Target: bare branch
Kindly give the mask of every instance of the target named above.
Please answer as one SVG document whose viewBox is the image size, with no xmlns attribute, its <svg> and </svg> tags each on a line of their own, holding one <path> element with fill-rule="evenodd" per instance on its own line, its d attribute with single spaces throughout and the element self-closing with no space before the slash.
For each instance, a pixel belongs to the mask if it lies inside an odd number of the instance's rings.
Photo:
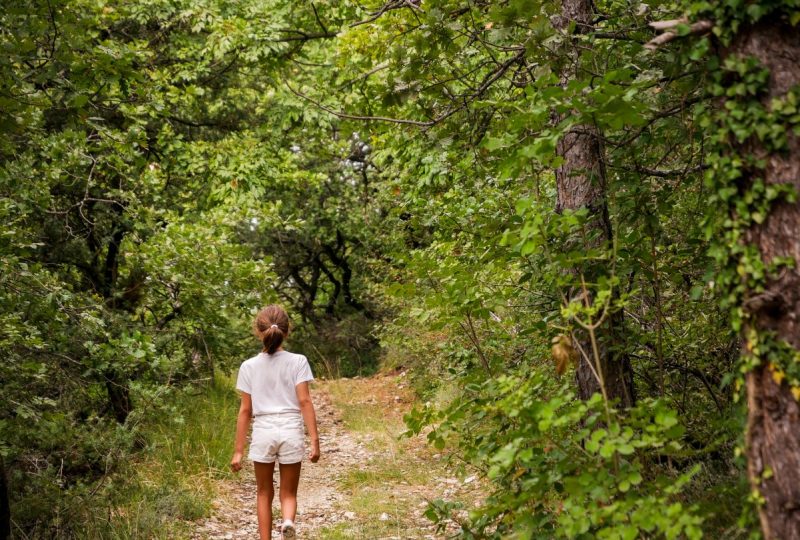
<svg viewBox="0 0 800 540">
<path fill-rule="evenodd" d="M 325 34 L 329 34 L 330 33 L 328 29 L 324 23 L 322 21 L 319 15 L 318 11 L 314 2 L 311 2 L 311 6 L 314 13 L 315 18 L 317 22 Z"/>
<path fill-rule="evenodd" d="M 354 23 L 349 26 L 355 27 L 372 22 L 376 20 L 387 12 L 407 7 L 413 9 L 422 10 L 419 6 L 420 0 L 390 0 L 383 5 L 380 9 L 372 13 L 368 18 Z"/>
<path fill-rule="evenodd" d="M 707 20 L 701 20 L 690 24 L 686 18 L 682 18 L 665 21 L 655 21 L 650 23 L 650 26 L 656 30 L 664 31 L 664 33 L 654 38 L 644 45 L 646 49 L 653 50 L 680 37 L 688 35 L 698 35 L 707 33 L 713 28 L 714 22 Z M 676 29 L 682 25 L 688 25 L 688 32 L 680 33 Z"/>
<path fill-rule="evenodd" d="M 319 39 L 331 39 L 337 37 L 338 33 L 326 31 L 323 32 L 309 33 L 296 29 L 282 29 L 277 31 L 287 34 L 293 34 L 295 35 L 290 35 L 284 38 L 270 39 L 271 42 L 304 42 Z"/>
<path fill-rule="evenodd" d="M 340 111 L 336 111 L 324 105 L 319 102 L 295 89 L 287 83 L 285 83 L 286 87 L 295 95 L 313 104 L 322 110 L 339 118 L 355 120 L 370 121 L 379 121 L 402 124 L 414 125 L 424 127 L 429 127 L 435 124 L 439 120 L 425 121 L 421 121 L 406 119 L 377 116 L 369 116 L 348 114 Z"/>
<path fill-rule="evenodd" d="M 688 174 L 703 171 L 710 167 L 706 164 L 701 164 L 694 166 L 682 169 L 668 170 L 662 170 L 643 167 L 638 166 L 634 167 L 613 167 L 613 168 L 626 171 L 635 172 L 648 176 L 663 178 L 677 177 L 684 176 Z"/>
<path fill-rule="evenodd" d="M 297 96 L 310 102 L 322 110 L 340 118 L 365 121 L 378 121 L 426 127 L 431 127 L 443 121 L 458 112 L 465 109 L 470 105 L 471 101 L 479 98 L 498 80 L 507 72 L 510 67 L 524 58 L 525 49 L 521 48 L 517 53 L 488 73 L 480 84 L 470 96 L 464 96 L 461 104 L 452 107 L 430 121 L 422 121 L 407 119 L 378 116 L 372 116 L 356 115 L 334 110 L 295 89 L 285 81 L 285 84 L 290 91 Z"/>
</svg>

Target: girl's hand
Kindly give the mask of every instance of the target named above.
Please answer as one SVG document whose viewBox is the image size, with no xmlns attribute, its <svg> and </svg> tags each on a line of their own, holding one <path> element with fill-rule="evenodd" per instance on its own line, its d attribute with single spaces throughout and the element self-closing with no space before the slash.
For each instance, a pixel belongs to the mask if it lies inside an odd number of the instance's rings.
<svg viewBox="0 0 800 540">
<path fill-rule="evenodd" d="M 240 471 L 242 467 L 242 453 L 236 452 L 233 456 L 230 464 L 231 470 L 235 473 Z"/>
<path fill-rule="evenodd" d="M 319 442 L 312 442 L 311 449 L 309 458 L 312 463 L 316 463 L 319 459 L 321 454 L 319 444 Z"/>
</svg>

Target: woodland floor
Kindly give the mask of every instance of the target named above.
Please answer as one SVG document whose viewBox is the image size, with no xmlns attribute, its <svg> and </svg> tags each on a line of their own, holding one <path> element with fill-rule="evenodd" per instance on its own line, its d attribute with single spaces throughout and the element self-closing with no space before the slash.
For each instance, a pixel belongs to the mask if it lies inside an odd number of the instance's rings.
<svg viewBox="0 0 800 540">
<path fill-rule="evenodd" d="M 468 507 L 478 498 L 480 484 L 471 473 L 464 471 L 457 473 L 448 467 L 446 458 L 427 445 L 423 437 L 397 438 L 405 429 L 401 418 L 411 407 L 413 396 L 402 374 L 316 382 L 312 389 L 320 431 L 322 457 L 317 464 L 304 462 L 298 498 L 298 537 L 311 540 L 378 539 L 440 539 L 458 529 L 456 521 L 448 522 L 447 532 L 439 532 L 423 514 L 430 499 L 462 500 Z M 249 462 L 235 480 L 220 481 L 211 517 L 198 521 L 192 539 L 258 539 L 255 506 L 255 481 Z M 275 523 L 279 523 L 277 493 L 274 505 Z M 274 481 L 279 482 L 277 467 Z"/>
</svg>

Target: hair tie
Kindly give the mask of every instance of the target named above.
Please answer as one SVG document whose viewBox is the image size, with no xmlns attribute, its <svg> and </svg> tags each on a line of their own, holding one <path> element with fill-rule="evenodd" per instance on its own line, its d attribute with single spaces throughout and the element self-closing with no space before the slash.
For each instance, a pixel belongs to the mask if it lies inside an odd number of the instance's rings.
<svg viewBox="0 0 800 540">
<path fill-rule="evenodd" d="M 278 328 L 279 330 L 279 326 L 277 324 L 273 324 L 272 323 L 271 328 Z"/>
</svg>

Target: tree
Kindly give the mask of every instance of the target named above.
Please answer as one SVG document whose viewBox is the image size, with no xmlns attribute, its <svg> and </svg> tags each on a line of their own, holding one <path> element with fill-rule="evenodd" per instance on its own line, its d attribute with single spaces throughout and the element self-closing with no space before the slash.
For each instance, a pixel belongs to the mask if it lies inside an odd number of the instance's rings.
<svg viewBox="0 0 800 540">
<path fill-rule="evenodd" d="M 721 56 L 712 91 L 719 99 L 719 112 L 715 115 L 717 150 L 710 176 L 720 201 L 725 203 L 729 212 L 719 258 L 725 263 L 720 276 L 733 311 L 734 327 L 741 330 L 743 342 L 743 366 L 748 409 L 746 444 L 749 479 L 758 496 L 758 512 L 764 536 L 769 539 L 800 539 L 800 324 L 800 176 L 800 138 L 798 134 L 797 102 L 800 97 L 800 37 L 797 8 L 788 4 L 768 3 L 750 5 L 744 14 L 724 4 L 695 14 L 713 19 L 721 44 Z"/>
<path fill-rule="evenodd" d="M 581 232 L 583 247 L 587 251 L 593 248 L 609 249 L 613 236 L 606 195 L 607 185 L 605 159 L 601 136 L 597 127 L 589 122 L 570 126 L 557 142 L 556 153 L 563 160 L 555 172 L 557 193 L 556 212 L 586 210 L 588 214 Z M 595 393 L 602 392 L 607 399 L 619 400 L 621 407 L 631 407 L 635 400 L 633 377 L 630 361 L 618 343 L 622 330 L 622 311 L 612 306 L 607 312 L 607 320 L 596 329 L 592 328 L 590 332 L 598 334 L 597 339 L 590 339 L 587 330 L 578 329 L 576 333 L 580 336 L 578 365 L 576 371 L 576 379 L 581 399 L 588 399 Z M 596 15 L 592 0 L 563 0 L 562 13 L 557 24 L 559 31 L 567 35 L 567 42 L 573 50 L 565 53 L 564 67 L 561 75 L 562 85 L 567 86 L 570 80 L 582 76 L 579 44 L 572 42 L 570 34 L 585 34 L 591 31 L 593 19 Z M 576 296 L 588 305 L 594 300 L 584 281 L 595 282 L 599 276 L 609 273 L 607 268 L 597 268 L 603 264 L 610 264 L 607 259 L 600 262 L 591 262 L 574 270 L 584 282 L 572 287 L 568 297 Z M 567 122 L 577 111 L 570 111 L 557 117 L 558 122 Z"/>
<path fill-rule="evenodd" d="M 425 406 L 410 422 L 416 430 L 427 421 L 434 427 L 428 438 L 438 446 L 454 442 L 470 464 L 491 480 L 488 501 L 463 524 L 465 537 L 617 535 L 699 534 L 693 505 L 668 510 L 675 492 L 658 501 L 648 495 L 662 480 L 637 483 L 635 498 L 624 478 L 635 478 L 642 459 L 647 456 L 649 474 L 681 477 L 671 485 L 687 486 L 691 461 L 671 453 L 681 444 L 692 444 L 708 464 L 729 461 L 723 452 L 711 458 L 703 441 L 730 405 L 730 395 L 718 396 L 712 371 L 731 358 L 723 315 L 713 308 L 704 322 L 694 319 L 708 303 L 698 285 L 708 264 L 700 228 L 692 225 L 691 215 L 702 202 L 696 184 L 702 165 L 702 132 L 695 129 L 693 104 L 703 100 L 699 79 L 676 65 L 673 58 L 652 56 L 644 50 L 646 12 L 629 3 L 603 3 L 587 28 L 562 22 L 569 32 L 554 32 L 552 19 L 562 13 L 562 2 L 463 2 L 442 0 L 415 5 L 386 2 L 368 22 L 345 34 L 348 80 L 357 81 L 361 91 L 338 106 L 332 99 L 310 99 L 343 119 L 369 122 L 377 166 L 384 171 L 407 221 L 408 252 L 389 256 L 398 268 L 397 301 L 404 308 L 383 340 L 418 352 L 417 369 L 446 388 L 457 388 L 440 411 Z M 602 354 L 634 357 L 641 403 L 624 411 L 598 411 L 599 396 L 577 401 L 544 360 L 553 334 L 576 328 L 572 318 L 595 310 L 596 321 L 607 301 L 612 312 L 628 312 L 625 341 L 600 327 Z M 444 520 L 453 506 L 435 504 L 429 512 Z M 579 279 L 582 273 L 596 301 L 586 302 Z M 555 214 L 553 208 L 573 199 L 574 209 Z M 634 439 L 616 451 L 617 432 Z M 573 146 L 588 156 L 581 161 L 567 154 Z M 547 508 L 543 501 L 559 501 L 559 513 Z M 724 446 L 730 449 L 732 432 L 726 431 Z M 677 419 L 692 432 L 683 435 Z M 625 406 L 625 386 L 617 394 Z M 680 412 L 667 412 L 665 402 Z"/>
<path fill-rule="evenodd" d="M 0 539 L 5 540 L 10 537 L 10 505 L 7 484 L 6 472 L 4 462 L 2 456 L 0 456 Z"/>
<path fill-rule="evenodd" d="M 0 242 L 0 351 L 0 430 L 10 506 L 16 529 L 57 537 L 81 529 L 81 515 L 100 514 L 93 505 L 111 504 L 109 475 L 142 445 L 142 429 L 173 392 L 229 367 L 249 344 L 249 310 L 274 299 L 264 261 L 258 261 L 233 237 L 242 220 L 240 211 L 276 182 L 279 150 L 289 151 L 285 131 L 306 121 L 289 91 L 275 92 L 279 70 L 334 36 L 323 29 L 344 12 L 338 8 L 297 9 L 294 2 L 170 2 L 95 2 L 79 0 L 29 1 L 6 3 L 0 9 L 0 31 L 4 52 L 0 62 L 0 212 L 4 233 Z M 62 523 L 59 515 L 75 516 Z"/>
<path fill-rule="evenodd" d="M 406 370 L 423 403 L 407 422 L 437 446 L 449 445 L 486 482 L 486 499 L 465 518 L 455 502 L 434 502 L 425 514 L 443 522 L 457 517 L 465 538 L 696 537 L 735 522 L 751 492 L 743 466 L 732 457 L 747 413 L 735 400 L 740 385 L 750 392 L 750 477 L 763 498 L 762 517 L 772 536 L 790 535 L 796 486 L 797 336 L 797 130 L 796 9 L 779 3 L 691 3 L 686 15 L 671 3 L 630 1 L 451 0 L 299 3 L 285 0 L 141 0 L 137 1 L 29 0 L 3 6 L 0 17 L 4 54 L 0 59 L 0 347 L 0 432 L 11 512 L 24 534 L 67 535 L 80 529 L 83 514 L 112 515 L 120 482 L 102 482 L 135 451 L 164 395 L 223 371 L 255 343 L 248 334 L 250 311 L 265 302 L 284 301 L 295 315 L 296 345 L 330 375 L 368 371 L 379 357 Z M 581 346 L 577 389 L 552 366 L 552 339 Z M 648 50 L 654 18 L 672 18 L 667 47 Z M 712 20 L 721 42 L 676 38 L 708 30 Z M 620 408 L 602 400 L 595 369 Z M 736 364 L 739 334 L 745 337 L 744 363 Z M 782 447 L 764 443 L 778 432 Z"/>
</svg>

